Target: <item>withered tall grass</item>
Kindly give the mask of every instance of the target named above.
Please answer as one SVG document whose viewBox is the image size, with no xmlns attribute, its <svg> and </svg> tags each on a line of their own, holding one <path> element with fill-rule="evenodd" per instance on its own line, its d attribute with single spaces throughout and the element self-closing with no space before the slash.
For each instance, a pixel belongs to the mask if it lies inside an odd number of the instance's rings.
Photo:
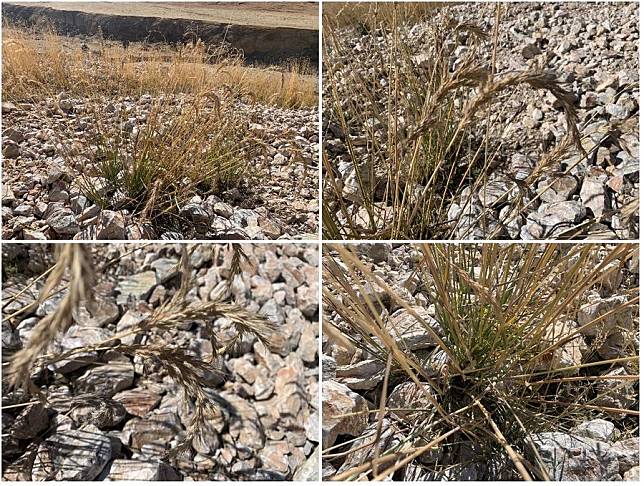
<svg viewBox="0 0 644 486">
<path fill-rule="evenodd" d="M 240 185 L 253 183 L 262 167 L 257 158 L 263 151 L 264 142 L 249 130 L 248 122 L 236 107 L 235 100 L 229 96 L 210 95 L 196 96 L 190 101 L 176 105 L 171 101 L 152 102 L 145 122 L 125 129 L 129 122 L 127 110 L 124 106 L 113 116 L 107 117 L 99 111 L 104 109 L 103 105 L 88 107 L 90 116 L 94 121 L 89 133 L 90 151 L 79 151 L 70 146 L 66 156 L 71 166 L 80 167 L 82 176 L 79 183 L 87 198 L 104 209 L 121 210 L 126 209 L 148 221 L 178 227 L 183 225 L 179 210 L 194 196 L 206 197 Z"/>
<path fill-rule="evenodd" d="M 626 435 L 638 430 L 639 340 L 637 326 L 639 293 L 638 280 L 625 281 L 618 294 L 625 296 L 624 302 L 600 311 L 590 322 L 572 325 L 589 290 L 613 294 L 617 275 L 627 266 L 637 264 L 638 247 L 634 245 L 526 245 L 504 244 L 462 245 L 426 244 L 415 247 L 420 257 L 412 270 L 434 309 L 433 318 L 424 317 L 388 282 L 349 246 L 329 245 L 324 248 L 324 275 L 323 301 L 326 317 L 335 311 L 342 321 L 336 328 L 327 318 L 325 334 L 337 344 L 346 341 L 365 355 L 387 365 L 386 383 L 414 382 L 429 405 L 394 418 L 404 432 L 399 444 L 382 451 L 372 446 L 379 437 L 362 440 L 363 447 L 371 447 L 363 463 L 340 473 L 332 479 L 386 479 L 420 453 L 432 451 L 432 463 L 424 462 L 424 468 L 433 471 L 435 480 L 453 478 L 473 462 L 483 466 L 486 479 L 549 479 L 531 442 L 531 433 L 567 430 L 589 418 L 605 418 L 617 423 Z M 386 308 L 385 298 L 398 308 L 405 309 L 436 343 L 429 355 L 409 349 L 405 340 L 388 327 L 380 309 Z M 634 323 L 620 318 L 616 320 L 623 338 L 617 358 L 604 359 L 596 352 L 606 340 L 608 318 L 633 314 Z M 379 425 L 387 414 L 396 413 L 386 406 L 392 386 L 383 385 L 382 394 L 371 414 L 377 414 Z M 350 440 L 324 452 L 329 458 L 357 450 Z M 467 460 L 459 454 L 460 444 L 472 444 L 478 452 Z M 623 408 L 614 405 L 610 396 L 623 395 Z M 581 344 L 591 328 L 595 329 L 592 343 Z M 607 378 L 604 373 L 608 370 L 621 371 Z"/>
<path fill-rule="evenodd" d="M 530 186 L 545 174 L 559 171 L 562 160 L 575 158 L 564 171 L 568 174 L 590 153 L 598 147 L 580 127 L 573 94 L 548 67 L 549 58 L 534 61 L 524 71 L 498 72 L 496 64 L 499 27 L 503 7 L 498 4 L 496 24 L 490 33 L 471 23 L 453 20 L 447 4 L 392 3 L 369 2 L 360 4 L 333 3 L 323 9 L 323 34 L 325 138 L 340 138 L 346 148 L 347 156 L 340 164 L 326 146 L 323 155 L 324 182 L 323 221 L 324 236 L 330 239 L 443 239 L 467 238 L 508 239 L 503 227 L 518 214 L 527 214 L 541 195 L 551 186 L 535 192 Z M 567 132 L 552 148 L 534 147 L 538 157 L 527 178 L 513 181 L 517 185 L 498 197 L 510 206 L 499 224 L 491 224 L 490 213 L 484 210 L 476 214 L 468 210 L 500 164 L 509 163 L 512 150 L 506 146 L 504 134 L 520 113 L 508 117 L 501 107 L 507 97 L 518 96 L 526 88 L 554 96 L 566 116 Z M 424 21 L 423 50 L 417 50 L 418 39 L 410 33 L 418 21 Z M 587 235 L 588 224 L 571 227 L 564 236 L 571 238 Z M 347 40 L 347 28 L 360 38 L 360 53 Z M 351 170 L 355 179 L 348 182 L 352 187 L 348 193 L 342 182 Z M 454 203 L 463 209 L 455 216 L 449 212 Z M 365 58 L 374 60 L 365 67 Z"/>
<path fill-rule="evenodd" d="M 79 97 L 106 94 L 127 96 L 156 95 L 175 93 L 197 94 L 220 89 L 227 89 L 256 102 L 290 108 L 317 106 L 317 80 L 312 69 L 303 61 L 293 61 L 279 69 L 247 67 L 241 55 L 224 45 L 213 47 L 200 42 L 181 45 L 175 50 L 167 46 L 153 46 L 149 48 L 133 44 L 127 49 L 116 43 L 95 39 L 87 50 L 81 49 L 81 43 L 58 35 L 50 28 L 38 32 L 5 24 L 3 30 L 3 95 L 5 99 L 22 101 L 55 96 L 62 91 Z"/>
<path fill-rule="evenodd" d="M 181 245 L 181 258 L 177 266 L 181 284 L 172 297 L 154 310 L 147 319 L 105 340 L 54 354 L 48 352 L 49 345 L 68 328 L 72 320 L 72 311 L 80 306 L 86 306 L 91 315 L 93 298 L 94 264 L 89 244 L 64 244 L 35 304 L 44 301 L 56 292 L 63 292 L 64 296 L 55 310 L 36 325 L 27 344 L 12 356 L 7 368 L 7 376 L 12 386 L 23 390 L 29 395 L 37 395 L 41 401 L 47 399 L 31 381 L 31 374 L 35 369 L 91 352 L 112 351 L 160 363 L 169 375 L 184 392 L 184 402 L 194 405 L 195 409 L 185 439 L 170 453 L 174 455 L 188 451 L 194 440 L 200 440 L 208 420 L 219 417 L 220 409 L 212 390 L 208 390 L 203 382 L 204 372 L 225 375 L 218 367 L 218 357 L 228 352 L 246 335 L 253 335 L 270 350 L 273 345 L 274 325 L 262 316 L 251 312 L 234 303 L 228 302 L 224 291 L 210 300 L 189 301 L 187 295 L 195 283 L 190 264 L 190 257 L 200 245 Z M 211 339 L 213 354 L 209 359 L 200 359 L 180 348 L 158 340 L 158 331 L 170 330 L 185 322 L 198 322 Z M 214 256 L 223 250 L 231 255 L 226 259 L 232 263 L 229 274 L 228 286 L 240 268 L 233 263 L 246 259 L 241 245 L 213 245 Z M 217 340 L 213 322 L 219 318 L 231 319 L 238 333 L 225 343 Z M 135 335 L 147 335 L 146 344 L 123 344 L 122 339 Z"/>
</svg>

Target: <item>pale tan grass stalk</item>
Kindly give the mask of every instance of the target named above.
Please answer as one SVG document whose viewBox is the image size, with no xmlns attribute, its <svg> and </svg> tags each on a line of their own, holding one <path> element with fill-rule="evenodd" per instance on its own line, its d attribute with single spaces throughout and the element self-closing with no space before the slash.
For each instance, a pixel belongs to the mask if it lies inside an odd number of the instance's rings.
<svg viewBox="0 0 644 486">
<path fill-rule="evenodd" d="M 68 292 L 62 299 L 56 309 L 38 322 L 31 332 L 30 338 L 26 345 L 12 356 L 8 374 L 12 386 L 33 393 L 38 392 L 30 378 L 32 368 L 38 357 L 46 351 L 51 343 L 71 325 L 73 311 L 83 303 L 91 312 L 93 301 L 93 288 L 95 276 L 88 248 L 81 244 L 65 244 L 61 249 L 56 264 L 48 277 L 37 301 L 38 304 L 45 302 L 62 282 L 64 277 L 69 274 Z"/>
</svg>

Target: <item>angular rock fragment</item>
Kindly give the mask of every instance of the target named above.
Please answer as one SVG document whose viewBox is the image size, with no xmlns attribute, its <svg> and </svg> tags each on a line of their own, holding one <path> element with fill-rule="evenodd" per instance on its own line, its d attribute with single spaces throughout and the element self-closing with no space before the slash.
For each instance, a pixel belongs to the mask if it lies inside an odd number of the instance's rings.
<svg viewBox="0 0 644 486">
<path fill-rule="evenodd" d="M 322 446 L 324 450 L 333 445 L 338 435 L 359 436 L 367 426 L 368 422 L 367 413 L 369 409 L 367 401 L 361 396 L 353 392 L 346 386 L 333 381 L 327 381 L 322 383 Z"/>
<path fill-rule="evenodd" d="M 70 430 L 57 433 L 47 438 L 39 447 L 32 469 L 32 480 L 37 481 L 49 480 L 66 481 L 89 481 L 95 479 L 111 459 L 113 454 L 112 443 L 106 435 L 82 430 Z"/>
<path fill-rule="evenodd" d="M 181 480 L 181 476 L 170 466 L 162 462 L 145 461 L 121 459 L 115 459 L 109 467 L 109 472 L 106 478 L 109 481 L 177 481 Z"/>
</svg>

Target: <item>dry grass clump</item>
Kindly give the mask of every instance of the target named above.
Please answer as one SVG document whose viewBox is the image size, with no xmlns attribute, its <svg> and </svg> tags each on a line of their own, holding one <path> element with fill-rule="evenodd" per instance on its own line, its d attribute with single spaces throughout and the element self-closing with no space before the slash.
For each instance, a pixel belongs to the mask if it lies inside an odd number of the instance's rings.
<svg viewBox="0 0 644 486">
<path fill-rule="evenodd" d="M 323 223 L 325 237 L 331 239 L 438 239 L 470 236 L 481 230 L 477 238 L 503 239 L 504 223 L 516 215 L 529 212 L 545 190 L 533 192 L 530 185 L 545 175 L 559 170 L 563 158 L 579 157 L 564 170 L 567 174 L 598 146 L 579 130 L 574 95 L 548 67 L 549 58 L 533 62 L 522 72 L 497 72 L 496 61 L 501 8 L 497 7 L 496 27 L 488 33 L 479 26 L 451 19 L 448 8 L 438 8 L 441 4 L 371 3 L 365 4 L 334 4 L 325 7 L 323 14 L 323 44 L 325 91 L 325 131 L 343 142 L 343 159 L 338 162 L 328 145 L 323 153 L 324 181 Z M 526 86 L 542 95 L 551 94 L 565 114 L 567 133 L 553 147 L 539 148 L 539 159 L 526 177 L 512 181 L 514 186 L 498 198 L 510 206 L 499 224 L 487 224 L 491 218 L 487 211 L 468 211 L 477 202 L 481 189 L 486 187 L 494 171 L 510 157 L 504 144 L 504 133 L 519 114 L 508 115 L 503 108 L 504 99 L 517 93 Z M 420 50 L 417 21 L 427 18 Z M 586 231 L 583 227 L 571 229 L 565 236 L 574 237 Z M 349 40 L 357 37 L 360 43 L 360 50 Z M 455 214 L 449 210 L 457 206 L 462 209 Z"/>
<path fill-rule="evenodd" d="M 80 151 L 70 147 L 67 155 L 70 165 L 82 168 L 81 184 L 86 197 L 104 209 L 127 210 L 150 221 L 176 225 L 183 222 L 179 211 L 194 196 L 206 197 L 254 180 L 261 167 L 256 158 L 263 151 L 263 142 L 249 130 L 248 123 L 235 107 L 232 97 L 210 94 L 194 98 L 191 102 L 175 104 L 170 100 L 151 103 L 145 122 L 133 122 L 125 105 L 114 106 L 115 114 L 107 118 L 100 112 L 104 107 L 88 107 L 93 123 L 89 140 L 90 152 Z"/>
<path fill-rule="evenodd" d="M 79 96 L 108 95 L 139 96 L 145 93 L 156 95 L 172 93 L 198 94 L 209 90 L 224 89 L 233 90 L 241 96 L 247 96 L 258 102 L 290 108 L 317 106 L 317 80 L 309 66 L 300 61 L 290 63 L 281 70 L 245 66 L 242 56 L 224 45 L 212 47 L 200 41 L 178 46 L 175 50 L 169 47 L 132 45 L 126 49 L 119 44 L 98 39 L 90 43 L 90 47 L 81 48 L 80 43 L 58 35 L 51 28 L 38 32 L 4 24 L 3 33 L 3 89 L 5 99 L 28 100 L 54 96 L 62 91 Z"/>
<path fill-rule="evenodd" d="M 626 314 L 637 316 L 639 296 L 638 281 L 622 281 L 623 268 L 638 264 L 636 245 L 424 245 L 418 246 L 413 275 L 429 299 L 425 317 L 369 264 L 363 261 L 350 247 L 331 245 L 325 249 L 323 300 L 328 313 L 333 310 L 341 320 L 337 328 L 327 319 L 325 334 L 340 346 L 386 364 L 384 381 L 374 393 L 378 426 L 376 436 L 357 444 L 378 444 L 384 417 L 389 417 L 403 433 L 399 441 L 380 451 L 375 445 L 363 461 L 333 479 L 385 479 L 423 453 L 423 469 L 432 471 L 436 479 L 459 478 L 459 471 L 483 462 L 488 478 L 549 479 L 538 461 L 528 459 L 533 451 L 531 433 L 567 430 L 589 418 L 607 418 L 628 434 L 638 431 L 638 420 L 639 341 L 637 325 L 617 318 Z M 409 348 L 399 329 L 390 329 L 381 310 L 386 308 L 385 300 L 406 311 L 415 327 L 424 329 L 436 346 L 416 351 Z M 591 322 L 577 323 L 579 310 L 591 290 L 611 297 L 618 286 L 624 302 L 601 310 Z M 394 386 L 407 381 L 419 398 L 404 409 L 390 409 L 387 400 Z M 619 353 L 608 359 L 597 354 L 611 332 L 620 332 Z M 329 459 L 359 450 L 352 440 L 325 451 Z M 469 444 L 476 450 L 475 456 L 462 454 Z M 613 398 L 623 393 L 623 406 L 615 405 Z M 609 321 L 622 322 L 609 331 Z"/>
<path fill-rule="evenodd" d="M 68 328 L 72 320 L 72 311 L 85 307 L 91 316 L 94 267 L 88 246 L 81 244 L 62 244 L 54 267 L 49 270 L 46 282 L 36 303 L 20 311 L 24 312 L 58 292 L 64 292 L 64 297 L 53 313 L 41 320 L 33 330 L 26 345 L 12 356 L 6 366 L 8 380 L 14 388 L 21 389 L 28 395 L 39 395 L 39 390 L 31 380 L 32 373 L 38 369 L 77 356 L 100 351 L 113 351 L 160 364 L 168 374 L 183 390 L 185 404 L 194 403 L 195 411 L 184 441 L 171 452 L 174 454 L 187 451 L 194 440 L 199 440 L 207 420 L 221 416 L 216 397 L 202 380 L 205 373 L 225 374 L 217 367 L 216 358 L 229 350 L 247 334 L 254 335 L 269 349 L 272 345 L 272 336 L 276 329 L 268 320 L 224 299 L 224 292 L 208 301 L 189 301 L 187 296 L 194 283 L 194 277 L 191 273 L 190 258 L 199 245 L 181 245 L 182 256 L 177 266 L 181 283 L 171 299 L 155 309 L 148 318 L 124 331 L 118 332 L 107 340 L 75 348 L 56 354 L 46 354 L 50 344 Z M 212 342 L 213 356 L 208 360 L 200 360 L 179 347 L 173 347 L 158 339 L 161 330 L 174 328 L 186 322 L 196 322 L 202 326 Z M 227 342 L 218 342 L 211 324 L 218 318 L 231 319 L 238 333 Z M 229 285 L 239 269 L 234 263 L 245 257 L 241 245 L 232 244 L 227 247 L 233 263 L 228 280 Z M 136 335 L 146 335 L 145 344 L 123 344 L 123 339 Z M 221 246 L 213 246 L 213 252 L 219 252 Z M 45 402 L 47 397 L 37 396 Z"/>
</svg>

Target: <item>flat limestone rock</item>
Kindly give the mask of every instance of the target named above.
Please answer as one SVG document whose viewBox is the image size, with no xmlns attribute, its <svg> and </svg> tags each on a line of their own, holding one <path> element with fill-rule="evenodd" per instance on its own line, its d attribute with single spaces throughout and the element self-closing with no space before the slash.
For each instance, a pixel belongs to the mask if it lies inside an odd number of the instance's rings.
<svg viewBox="0 0 644 486">
<path fill-rule="evenodd" d="M 72 480 L 89 481 L 95 479 L 112 457 L 113 450 L 110 438 L 105 435 L 93 432 L 80 430 L 70 430 L 57 433 L 46 439 L 40 446 L 36 455 L 32 471 L 32 480 L 37 481 L 49 480 L 66 481 Z"/>
<path fill-rule="evenodd" d="M 157 277 L 155 271 L 146 271 L 123 278 L 118 284 L 117 289 L 120 293 L 117 299 L 117 304 L 122 305 L 126 304 L 130 300 L 139 301 L 143 301 L 147 299 L 157 283 Z"/>
<path fill-rule="evenodd" d="M 346 385 L 332 381 L 325 381 L 322 386 L 322 404 L 323 426 L 322 435 L 323 449 L 330 447 L 335 441 L 338 435 L 346 435 L 357 436 L 361 434 L 368 425 L 368 420 L 367 413 L 369 409 L 367 401 L 361 396 L 352 391 Z"/>
<path fill-rule="evenodd" d="M 418 306 L 414 306 L 413 309 L 416 313 L 424 322 L 422 323 L 410 312 L 405 309 L 400 309 L 392 314 L 385 325 L 391 336 L 398 341 L 401 348 L 407 347 L 411 350 L 417 350 L 435 346 L 436 344 L 434 339 L 428 330 L 429 326 L 437 335 L 441 336 L 441 331 L 438 324 L 425 308 Z"/>
<path fill-rule="evenodd" d="M 170 466 L 162 462 L 145 461 L 121 459 L 115 459 L 111 465 L 106 480 L 111 481 L 172 481 L 181 480 L 181 476 Z"/>
<path fill-rule="evenodd" d="M 76 390 L 81 393 L 94 393 L 103 396 L 111 397 L 116 393 L 132 386 L 134 379 L 134 368 L 132 364 L 128 362 L 112 362 L 90 369 L 77 379 L 75 385 Z"/>
<path fill-rule="evenodd" d="M 337 381 L 344 384 L 350 388 L 356 390 L 369 390 L 373 388 L 384 379 L 384 374 L 385 364 L 378 360 L 373 359 L 338 367 L 336 370 Z"/>
<path fill-rule="evenodd" d="M 123 405 L 126 411 L 132 415 L 139 417 L 143 417 L 157 406 L 161 400 L 161 396 L 159 394 L 147 389 L 141 388 L 134 388 L 136 389 L 127 390 L 120 392 L 113 396 L 113 399 Z"/>
</svg>

